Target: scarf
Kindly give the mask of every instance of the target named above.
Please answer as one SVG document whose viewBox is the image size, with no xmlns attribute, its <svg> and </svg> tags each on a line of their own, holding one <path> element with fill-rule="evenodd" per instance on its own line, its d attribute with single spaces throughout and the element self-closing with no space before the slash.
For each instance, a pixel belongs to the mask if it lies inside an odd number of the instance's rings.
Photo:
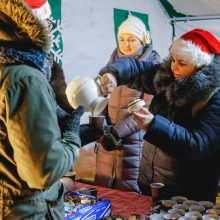
<svg viewBox="0 0 220 220">
<path fill-rule="evenodd" d="M 46 52 L 40 51 L 36 49 L 25 50 L 17 49 L 10 47 L 6 47 L 0 46 L 0 63 L 3 64 L 26 64 L 35 68 L 39 70 L 45 75 L 49 82 L 51 78 L 51 64 L 48 56 Z"/>
<path fill-rule="evenodd" d="M 141 61 L 146 61 L 150 59 L 152 52 L 153 52 L 152 47 L 151 45 L 145 45 L 145 46 L 136 51 L 134 54 L 127 56 L 121 53 L 119 49 L 119 48 L 114 49 L 113 53 L 112 54 L 108 63 L 109 64 L 110 64 L 115 60 L 116 60 L 121 57 L 131 57 L 137 59 Z"/>
</svg>

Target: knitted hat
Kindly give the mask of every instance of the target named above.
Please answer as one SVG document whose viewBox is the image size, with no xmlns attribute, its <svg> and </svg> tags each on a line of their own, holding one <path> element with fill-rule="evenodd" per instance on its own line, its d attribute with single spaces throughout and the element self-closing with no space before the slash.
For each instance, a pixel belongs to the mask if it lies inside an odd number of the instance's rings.
<svg viewBox="0 0 220 220">
<path fill-rule="evenodd" d="M 41 20 L 44 20 L 50 17 L 51 13 L 51 9 L 49 4 L 47 0 L 24 0 L 24 1 L 32 10 L 33 14 Z"/>
<path fill-rule="evenodd" d="M 134 35 L 135 36 L 145 45 L 145 44 L 149 44 L 151 41 L 150 32 L 146 30 L 146 27 L 144 23 L 138 18 L 132 15 L 128 15 L 130 16 L 119 26 L 118 31 L 118 39 L 120 35 L 124 33 L 129 33 Z"/>
<path fill-rule="evenodd" d="M 191 64 L 195 65 L 197 67 L 201 67 L 201 66 L 210 64 L 212 61 L 213 56 L 216 54 L 220 54 L 220 43 L 218 39 L 208 31 L 200 29 L 195 29 L 193 30 L 188 32 L 181 36 L 180 39 L 175 40 L 172 45 L 171 44 L 170 51 L 171 55 L 174 54 L 180 57 L 188 63 Z"/>
</svg>

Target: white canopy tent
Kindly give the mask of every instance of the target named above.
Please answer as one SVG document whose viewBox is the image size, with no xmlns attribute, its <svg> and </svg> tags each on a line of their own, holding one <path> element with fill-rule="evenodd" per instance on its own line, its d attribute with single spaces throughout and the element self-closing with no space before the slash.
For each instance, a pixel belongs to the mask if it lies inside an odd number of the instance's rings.
<svg viewBox="0 0 220 220">
<path fill-rule="evenodd" d="M 157 0 L 158 4 L 160 5 L 162 9 L 169 19 L 171 24 L 173 28 L 173 34 L 177 37 L 186 32 L 192 29 L 196 28 L 200 28 L 205 29 L 213 33 L 218 37 L 220 37 L 220 30 L 218 27 L 220 23 L 220 0 L 209 0 L 211 1 L 203 0 L 196 0 L 198 1 L 189 0 L 183 1 L 185 2 L 174 0 Z"/>
<path fill-rule="evenodd" d="M 183 1 L 175 0 L 168 0 L 169 3 L 173 6 L 176 11 L 182 13 L 186 15 L 192 15 L 200 17 L 209 16 L 220 16 L 220 4 L 219 0 L 184 0 L 184 4 Z"/>
<path fill-rule="evenodd" d="M 63 65 L 65 70 L 66 80 L 68 82 L 77 75 L 91 76 L 95 76 L 98 72 L 108 61 L 111 53 L 116 46 L 114 32 L 113 9 L 116 8 L 130 10 L 148 14 L 149 18 L 149 24 L 152 35 L 154 48 L 159 52 L 162 58 L 166 56 L 170 45 L 172 41 L 173 29 L 172 23 L 175 28 L 175 34 L 177 38 L 183 33 L 194 28 L 202 28 L 210 31 L 220 38 L 220 0 L 186 0 L 182 1 L 178 0 L 135 0 L 137 1 L 129 0 L 118 1 L 116 0 L 76 0 L 72 1 L 66 0 L 62 0 L 63 37 L 64 47 Z M 161 2 L 170 4 L 172 11 L 168 6 L 164 7 Z M 177 12 L 185 15 L 176 17 Z"/>
<path fill-rule="evenodd" d="M 149 18 L 149 23 L 152 34 L 154 48 L 164 57 L 171 41 L 172 32 L 172 28 L 169 23 L 168 19 L 161 9 L 157 2 L 154 0 L 135 0 L 135 4 L 133 0 L 125 0 L 121 1 L 115 0 L 77 0 L 71 1 L 67 0 L 63 0 L 63 11 L 62 15 L 64 28 L 63 33 L 64 50 L 63 63 L 67 82 L 77 75 L 95 76 L 98 72 L 108 61 L 113 50 L 116 46 L 114 31 L 113 10 L 114 8 L 130 10 L 148 14 Z M 167 40 L 161 40 L 161 36 Z"/>
</svg>

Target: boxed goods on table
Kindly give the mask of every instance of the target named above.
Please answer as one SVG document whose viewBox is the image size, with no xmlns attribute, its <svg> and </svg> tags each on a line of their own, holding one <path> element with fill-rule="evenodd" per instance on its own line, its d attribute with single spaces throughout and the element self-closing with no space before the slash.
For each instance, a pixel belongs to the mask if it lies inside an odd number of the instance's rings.
<svg viewBox="0 0 220 220">
<path fill-rule="evenodd" d="M 85 195 L 78 192 L 66 192 L 65 195 L 65 220 L 75 220 L 73 219 L 81 220 L 85 219 L 86 220 L 95 220 L 105 216 L 109 216 L 111 212 L 111 202 L 108 200 L 96 197 L 95 196 Z"/>
</svg>

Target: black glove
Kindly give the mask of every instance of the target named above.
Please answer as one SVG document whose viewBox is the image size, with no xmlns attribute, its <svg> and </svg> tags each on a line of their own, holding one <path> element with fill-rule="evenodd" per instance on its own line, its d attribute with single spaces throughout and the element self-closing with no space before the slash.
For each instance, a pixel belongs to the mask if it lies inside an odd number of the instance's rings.
<svg viewBox="0 0 220 220">
<path fill-rule="evenodd" d="M 120 149 L 122 144 L 122 139 L 116 134 L 112 128 L 114 127 L 112 126 L 105 126 L 104 129 L 104 135 L 100 138 L 100 142 L 105 149 L 105 150 L 110 151 L 118 149 Z"/>
<path fill-rule="evenodd" d="M 57 112 L 58 120 L 59 125 L 62 132 L 67 131 L 72 131 L 77 134 L 79 134 L 80 126 L 80 118 L 84 112 L 84 108 L 81 106 L 80 105 L 77 109 L 68 114 L 63 110 L 58 108 Z"/>
<path fill-rule="evenodd" d="M 103 130 L 96 128 L 93 126 L 89 124 L 84 124 L 80 125 L 80 133 L 81 145 L 83 146 L 87 144 L 98 140 L 103 134 Z"/>
</svg>

